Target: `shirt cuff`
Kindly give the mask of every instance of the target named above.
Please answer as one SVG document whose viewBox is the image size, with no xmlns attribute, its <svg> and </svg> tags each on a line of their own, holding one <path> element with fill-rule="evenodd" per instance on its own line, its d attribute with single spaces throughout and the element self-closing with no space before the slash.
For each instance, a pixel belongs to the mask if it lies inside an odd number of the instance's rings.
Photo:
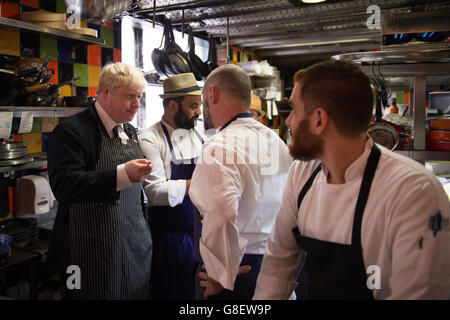
<svg viewBox="0 0 450 320">
<path fill-rule="evenodd" d="M 168 190 L 167 188 L 168 196 L 168 201 L 170 206 L 173 207 L 182 203 L 184 199 L 186 191 L 186 180 L 169 180 L 168 183 Z"/>
<path fill-rule="evenodd" d="M 117 184 L 116 191 L 119 191 L 124 189 L 130 186 L 131 184 L 131 182 L 129 178 L 125 168 L 125 164 L 122 164 L 117 166 Z"/>
<path fill-rule="evenodd" d="M 209 277 L 215 280 L 221 284 L 225 289 L 232 290 L 234 289 L 234 284 L 238 271 L 241 262 L 243 257 L 246 244 L 245 239 L 240 239 L 240 247 L 237 253 L 232 255 L 234 257 L 229 257 L 228 266 L 223 264 L 221 260 L 214 253 L 214 252 L 207 248 L 202 239 L 200 239 L 199 246 L 201 256 L 205 265 L 206 270 Z"/>
<path fill-rule="evenodd" d="M 290 281 L 279 278 L 271 275 L 265 274 L 260 272 L 258 277 L 254 297 L 253 295 L 253 300 L 284 300 L 288 299 L 291 300 L 295 299 L 295 295 L 294 290 L 298 283 L 294 281 Z"/>
</svg>

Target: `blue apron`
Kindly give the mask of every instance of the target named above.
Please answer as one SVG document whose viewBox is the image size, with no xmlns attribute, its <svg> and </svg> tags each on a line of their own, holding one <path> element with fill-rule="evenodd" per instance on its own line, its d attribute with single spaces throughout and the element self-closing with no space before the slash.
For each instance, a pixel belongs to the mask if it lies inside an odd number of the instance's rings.
<svg viewBox="0 0 450 320">
<path fill-rule="evenodd" d="M 255 254 L 244 254 L 243 258 L 240 265 L 250 265 L 252 268 L 249 273 L 237 276 L 235 282 L 233 291 L 225 289 L 217 295 L 208 298 L 211 300 L 251 300 L 254 294 L 257 279 L 263 259 L 263 255 Z M 195 246 L 195 258 L 197 262 L 197 269 L 195 277 L 195 296 L 196 300 L 203 300 L 204 288 L 200 286 L 200 279 L 197 274 L 202 271 L 201 267 L 203 263 L 199 249 L 199 243 L 201 236 L 202 225 L 201 221 L 202 217 L 196 208 L 194 206 L 194 224 Z M 220 130 L 221 131 L 231 124 L 233 122 L 239 118 L 250 118 L 253 116 L 247 112 L 245 113 L 240 113 L 228 121 Z"/>
<path fill-rule="evenodd" d="M 185 300 L 194 298 L 194 281 L 196 265 L 194 257 L 193 210 L 193 206 L 189 196 L 186 195 L 182 203 L 174 207 L 166 206 L 155 206 L 150 208 L 150 224 L 153 240 L 152 281 L 152 298 L 166 300 Z M 172 155 L 171 168 L 171 180 L 186 180 L 191 179 L 197 161 L 197 157 L 191 159 L 181 160 L 176 160 L 173 150 L 173 146 L 166 127 L 161 121 L 161 125 Z M 197 131 L 193 130 L 203 145 L 203 140 Z"/>
</svg>

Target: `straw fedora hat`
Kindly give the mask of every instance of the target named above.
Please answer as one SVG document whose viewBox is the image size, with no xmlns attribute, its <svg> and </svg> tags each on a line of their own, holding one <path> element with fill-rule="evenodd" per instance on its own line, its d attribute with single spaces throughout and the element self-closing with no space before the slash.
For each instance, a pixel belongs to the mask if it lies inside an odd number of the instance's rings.
<svg viewBox="0 0 450 320">
<path fill-rule="evenodd" d="M 164 93 L 159 96 L 163 99 L 180 97 L 187 95 L 201 95 L 202 92 L 197 82 L 193 73 L 181 73 L 183 74 L 178 74 L 167 78 L 163 81 L 163 85 Z"/>
<path fill-rule="evenodd" d="M 262 109 L 262 105 L 260 97 L 252 93 L 251 96 L 251 103 L 249 108 L 252 109 L 253 109 L 259 112 L 262 117 L 263 115 L 264 117 L 265 113 Z"/>
</svg>

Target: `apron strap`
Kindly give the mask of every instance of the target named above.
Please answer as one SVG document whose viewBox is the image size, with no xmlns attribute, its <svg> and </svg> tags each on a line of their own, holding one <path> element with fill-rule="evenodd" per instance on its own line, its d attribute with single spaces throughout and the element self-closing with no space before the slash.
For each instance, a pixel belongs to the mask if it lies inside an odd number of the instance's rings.
<svg viewBox="0 0 450 320">
<path fill-rule="evenodd" d="M 320 171 L 321 169 L 321 164 L 319 164 L 319 165 L 314 171 L 308 180 L 305 184 L 300 193 L 298 197 L 297 206 L 298 210 L 299 209 L 304 197 L 309 190 L 315 178 Z"/>
<path fill-rule="evenodd" d="M 363 177 L 357 202 L 355 209 L 355 214 L 353 223 L 352 242 L 352 246 L 356 246 L 361 247 L 361 229 L 362 219 L 369 194 L 374 175 L 377 168 L 381 153 L 380 149 L 373 142 L 372 150 L 367 161 Z"/>
<path fill-rule="evenodd" d="M 239 118 L 250 118 L 252 117 L 251 113 L 247 112 L 243 112 L 245 113 L 240 113 L 236 115 L 223 125 L 221 129 L 219 130 L 221 131 L 223 130 L 233 122 Z"/>
</svg>

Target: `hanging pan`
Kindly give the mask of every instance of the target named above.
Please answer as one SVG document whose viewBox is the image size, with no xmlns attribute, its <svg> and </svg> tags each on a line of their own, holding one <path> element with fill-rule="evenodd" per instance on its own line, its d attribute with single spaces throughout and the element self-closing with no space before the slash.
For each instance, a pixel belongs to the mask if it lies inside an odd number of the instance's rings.
<svg viewBox="0 0 450 320">
<path fill-rule="evenodd" d="M 209 68 L 207 64 L 208 63 L 203 62 L 195 53 L 195 45 L 194 38 L 192 33 L 192 29 L 189 25 L 188 30 L 188 44 L 189 50 L 187 54 L 193 70 L 192 70 L 195 76 L 198 81 L 203 80 L 208 76 L 209 72 Z"/>
<path fill-rule="evenodd" d="M 172 75 L 183 73 L 187 73 L 192 72 L 192 68 L 189 61 L 187 56 L 183 50 L 176 44 L 171 23 L 168 20 L 167 22 L 169 33 L 169 42 L 167 47 L 164 51 L 165 55 L 165 59 L 167 70 L 171 76 Z"/>
<path fill-rule="evenodd" d="M 215 44 L 213 39 L 211 38 L 210 37 L 209 42 L 208 60 L 207 64 L 210 72 L 217 68 L 218 68 L 217 61 L 217 57 Z"/>
<path fill-rule="evenodd" d="M 399 142 L 399 135 L 397 131 L 391 126 L 387 124 L 382 121 L 382 114 L 381 107 L 383 92 L 377 90 L 376 95 L 376 103 L 375 122 L 370 124 L 367 131 L 368 135 L 372 138 L 374 142 L 383 146 L 391 150 L 395 149 Z"/>
<path fill-rule="evenodd" d="M 165 55 L 164 51 L 168 45 L 168 39 L 167 34 L 168 28 L 167 24 L 165 24 L 160 46 L 159 48 L 155 48 L 152 52 L 151 57 L 153 65 L 157 73 L 161 76 L 169 76 L 169 74 L 166 68 Z M 162 44 L 165 39 L 165 45 L 163 49 L 161 49 Z"/>
</svg>

